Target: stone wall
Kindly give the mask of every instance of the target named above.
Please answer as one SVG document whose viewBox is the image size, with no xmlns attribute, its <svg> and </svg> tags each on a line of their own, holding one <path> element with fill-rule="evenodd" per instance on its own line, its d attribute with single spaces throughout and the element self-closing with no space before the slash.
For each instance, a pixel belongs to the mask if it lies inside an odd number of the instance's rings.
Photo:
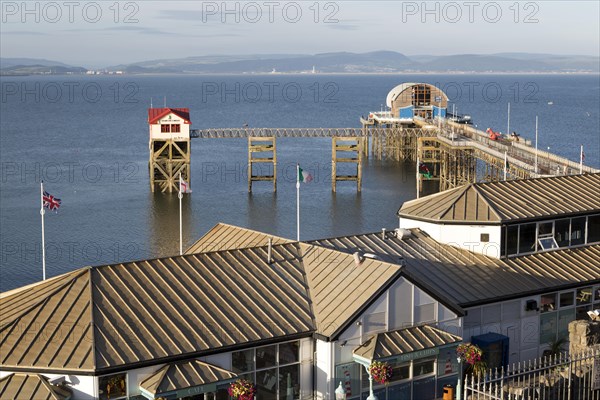
<svg viewBox="0 0 600 400">
<path fill-rule="evenodd" d="M 572 355 L 581 353 L 592 348 L 597 348 L 600 344 L 600 321 L 582 320 L 571 321 L 568 328 L 569 332 L 569 353 Z"/>
</svg>

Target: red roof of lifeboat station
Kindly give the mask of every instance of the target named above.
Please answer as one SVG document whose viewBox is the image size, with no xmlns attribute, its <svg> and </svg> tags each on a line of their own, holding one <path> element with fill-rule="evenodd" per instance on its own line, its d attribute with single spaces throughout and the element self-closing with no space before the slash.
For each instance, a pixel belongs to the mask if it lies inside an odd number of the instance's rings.
<svg viewBox="0 0 600 400">
<path fill-rule="evenodd" d="M 189 113 L 189 108 L 148 108 L 148 118 L 149 124 L 156 124 L 159 120 L 168 115 L 172 113 L 184 119 L 184 124 L 191 124 Z"/>
</svg>

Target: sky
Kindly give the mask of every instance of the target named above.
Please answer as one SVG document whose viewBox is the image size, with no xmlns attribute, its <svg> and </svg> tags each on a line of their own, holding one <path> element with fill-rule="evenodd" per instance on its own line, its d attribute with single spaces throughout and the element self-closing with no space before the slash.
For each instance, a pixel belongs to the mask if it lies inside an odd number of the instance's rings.
<svg viewBox="0 0 600 400">
<path fill-rule="evenodd" d="M 408 55 L 486 54 L 517 52 L 589 55 L 598 56 L 600 51 L 600 1 L 453 1 L 433 2 L 411 1 L 229 1 L 60 1 L 1 1 L 0 56 L 50 59 L 73 65 L 95 68 L 147 60 L 209 55 L 266 54 L 311 54 L 343 51 L 359 53 L 380 50 L 396 51 Z"/>
</svg>

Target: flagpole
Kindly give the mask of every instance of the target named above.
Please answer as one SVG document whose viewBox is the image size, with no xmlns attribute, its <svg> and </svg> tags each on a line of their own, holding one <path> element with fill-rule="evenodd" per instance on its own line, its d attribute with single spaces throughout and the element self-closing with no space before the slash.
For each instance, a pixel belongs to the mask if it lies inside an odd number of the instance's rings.
<svg viewBox="0 0 600 400">
<path fill-rule="evenodd" d="M 583 145 L 581 145 L 580 150 L 580 174 L 583 174 L 583 162 L 584 154 Z"/>
<path fill-rule="evenodd" d="M 178 195 L 179 201 L 179 238 L 180 244 L 179 248 L 180 254 L 181 256 L 183 254 L 183 250 L 182 231 L 182 201 L 183 195 L 181 189 L 182 185 L 182 181 L 181 172 L 179 174 L 179 191 Z"/>
<path fill-rule="evenodd" d="M 45 240 L 44 219 L 44 215 L 45 213 L 43 201 L 43 181 L 41 181 L 40 184 L 40 197 L 41 205 L 40 212 L 41 216 L 42 236 L 42 258 L 43 276 L 43 280 L 46 280 L 46 271 L 45 248 Z"/>
<path fill-rule="evenodd" d="M 420 195 L 420 188 L 419 181 L 420 177 L 419 166 L 420 168 L 419 158 L 417 154 L 416 169 L 416 185 L 417 199 L 419 199 Z"/>
<path fill-rule="evenodd" d="M 535 172 L 536 176 L 538 173 L 538 116 L 536 116 L 535 125 L 535 158 L 534 162 Z"/>
<path fill-rule="evenodd" d="M 299 170 L 299 164 L 297 164 L 297 174 L 296 172 L 297 180 L 296 184 L 297 194 L 297 240 L 299 243 L 300 239 L 300 191 Z"/>
<path fill-rule="evenodd" d="M 508 106 L 507 121 L 507 131 L 506 133 L 508 137 L 510 134 L 510 102 L 508 102 Z"/>
<path fill-rule="evenodd" d="M 505 151 L 504 156 L 504 181 L 506 181 L 507 177 L 507 151 Z"/>
</svg>

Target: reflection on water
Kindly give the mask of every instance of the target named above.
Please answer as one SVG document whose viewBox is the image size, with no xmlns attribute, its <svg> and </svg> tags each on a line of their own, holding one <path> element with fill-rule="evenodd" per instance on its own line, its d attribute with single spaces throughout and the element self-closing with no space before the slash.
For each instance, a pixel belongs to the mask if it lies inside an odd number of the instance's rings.
<svg viewBox="0 0 600 400">
<path fill-rule="evenodd" d="M 176 193 L 169 194 L 155 193 L 149 193 L 151 212 L 147 220 L 149 227 L 149 232 L 148 239 L 150 247 L 155 254 L 162 256 L 175 255 L 179 253 L 179 200 Z M 194 219 L 194 213 L 192 207 L 192 201 L 190 197 L 193 194 L 184 194 L 181 201 L 182 219 L 182 232 L 184 238 L 190 238 L 192 233 L 192 227 Z M 186 243 L 190 245 L 189 241 L 184 240 L 184 252 L 186 247 Z"/>
</svg>

